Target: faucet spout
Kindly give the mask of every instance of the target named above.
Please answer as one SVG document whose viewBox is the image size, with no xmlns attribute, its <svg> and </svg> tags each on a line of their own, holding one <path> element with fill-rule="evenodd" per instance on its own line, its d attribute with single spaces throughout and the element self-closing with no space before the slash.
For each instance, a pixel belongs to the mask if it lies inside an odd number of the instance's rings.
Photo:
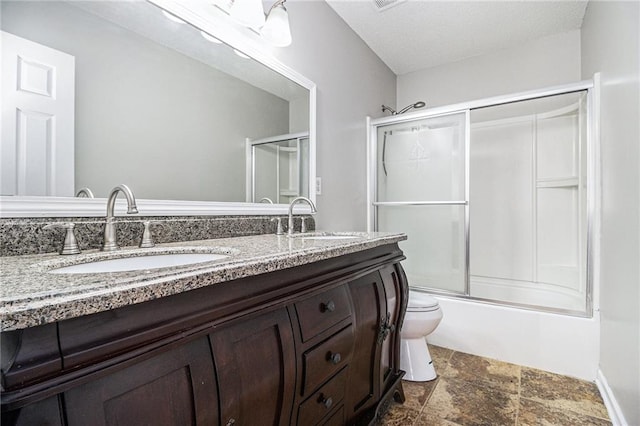
<svg viewBox="0 0 640 426">
<path fill-rule="evenodd" d="M 93 193 L 90 188 L 86 187 L 83 187 L 77 192 L 75 196 L 78 197 L 95 198 Z"/>
<path fill-rule="evenodd" d="M 303 197 L 297 197 L 290 202 L 288 213 L 288 225 L 287 232 L 288 236 L 293 235 L 293 227 L 294 222 L 293 217 L 293 211 L 295 204 L 303 202 L 307 203 L 311 209 L 311 213 L 313 214 L 317 213 L 317 209 L 314 203 L 309 198 Z"/>
<path fill-rule="evenodd" d="M 113 251 L 118 249 L 115 224 L 113 220 L 114 218 L 115 203 L 119 192 L 122 192 L 125 196 L 128 205 L 127 214 L 137 214 L 138 212 L 134 195 L 130 188 L 123 184 L 121 184 L 112 189 L 109 195 L 107 202 L 106 219 L 103 245 L 101 249 L 103 251 Z"/>
</svg>

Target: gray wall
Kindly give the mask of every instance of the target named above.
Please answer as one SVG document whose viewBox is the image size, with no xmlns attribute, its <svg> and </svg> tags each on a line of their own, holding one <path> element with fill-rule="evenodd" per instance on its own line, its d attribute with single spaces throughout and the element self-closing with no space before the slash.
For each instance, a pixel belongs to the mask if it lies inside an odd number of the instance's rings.
<svg viewBox="0 0 640 426">
<path fill-rule="evenodd" d="M 539 39 L 518 46 L 471 58 L 398 76 L 397 95 L 399 108 L 419 100 L 425 101 L 428 107 L 439 106 L 504 94 L 536 89 L 549 86 L 575 82 L 580 80 L 580 31 L 576 30 Z"/>
<path fill-rule="evenodd" d="M 366 133 L 365 116 L 381 117 L 380 104 L 394 105 L 396 77 L 392 72 L 324 1 L 291 1 L 287 4 L 292 28 L 293 42 L 290 47 L 279 50 L 276 54 L 280 60 L 316 83 L 318 88 L 317 111 L 317 175 L 322 177 L 322 194 L 317 197 L 319 213 L 316 218 L 318 229 L 347 230 L 362 230 L 366 228 Z"/>
<path fill-rule="evenodd" d="M 600 127 L 602 182 L 600 294 L 601 334 L 600 368 L 620 405 L 629 425 L 640 425 L 640 299 L 640 52 L 640 2 L 599 2 L 591 1 L 588 6 L 582 26 L 582 74 L 586 79 L 599 70 L 602 74 L 601 116 Z"/>
<path fill-rule="evenodd" d="M 110 189 L 121 182 L 129 184 L 138 198 L 231 201 L 245 201 L 245 137 L 258 138 L 287 133 L 289 129 L 289 106 L 288 102 L 140 36 L 73 7 L 56 2 L 2 2 L 2 28 L 9 32 L 71 54 L 76 57 L 76 187 L 88 186 L 100 197 L 105 197 Z"/>
</svg>

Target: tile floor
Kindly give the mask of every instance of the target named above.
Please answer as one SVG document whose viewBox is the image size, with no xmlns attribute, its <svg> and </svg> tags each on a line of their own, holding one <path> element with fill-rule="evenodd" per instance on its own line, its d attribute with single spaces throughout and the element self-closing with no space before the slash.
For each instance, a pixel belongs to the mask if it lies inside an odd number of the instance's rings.
<svg viewBox="0 0 640 426">
<path fill-rule="evenodd" d="M 403 382 L 406 401 L 403 405 L 393 402 L 379 424 L 385 426 L 400 425 L 404 426 L 509 425 L 557 425 L 562 426 L 611 425 L 605 407 L 595 384 L 530 368 L 489 359 L 430 345 L 430 350 L 439 378 L 430 382 Z"/>
</svg>

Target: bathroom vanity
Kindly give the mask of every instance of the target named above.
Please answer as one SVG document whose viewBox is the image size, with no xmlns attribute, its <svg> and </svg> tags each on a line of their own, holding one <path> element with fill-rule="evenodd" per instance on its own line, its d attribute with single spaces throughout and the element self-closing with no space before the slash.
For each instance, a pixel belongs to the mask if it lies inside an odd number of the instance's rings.
<svg viewBox="0 0 640 426">
<path fill-rule="evenodd" d="M 89 253 L 77 258 L 49 255 L 0 257 L 4 277 L 2 300 L 2 425 L 252 425 L 335 425 L 372 423 L 389 398 L 403 399 L 399 361 L 399 332 L 406 308 L 407 284 L 400 262 L 404 257 L 397 244 L 406 237 L 401 234 L 357 233 L 338 235 L 316 233 L 301 237 L 264 235 L 170 244 L 152 250 L 167 252 L 226 253 L 227 258 L 190 265 L 132 272 L 54 274 L 50 271 L 69 264 L 97 260 L 105 253 Z M 114 256 L 144 256 L 151 252 L 127 248 Z"/>
</svg>

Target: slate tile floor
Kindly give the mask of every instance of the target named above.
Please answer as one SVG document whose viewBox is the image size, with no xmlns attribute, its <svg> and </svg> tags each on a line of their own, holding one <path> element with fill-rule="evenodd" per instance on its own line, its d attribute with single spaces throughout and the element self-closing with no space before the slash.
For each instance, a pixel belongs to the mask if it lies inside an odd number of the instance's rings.
<svg viewBox="0 0 640 426">
<path fill-rule="evenodd" d="M 439 377 L 435 380 L 423 383 L 403 381 L 406 400 L 404 405 L 393 402 L 379 424 L 386 426 L 399 425 L 406 426 L 458 426 L 481 425 L 496 426 L 500 425 L 519 426 L 539 425 L 550 426 L 564 426 L 611 425 L 606 409 L 595 384 L 530 368 L 489 359 L 430 345 L 430 351 Z"/>
</svg>

